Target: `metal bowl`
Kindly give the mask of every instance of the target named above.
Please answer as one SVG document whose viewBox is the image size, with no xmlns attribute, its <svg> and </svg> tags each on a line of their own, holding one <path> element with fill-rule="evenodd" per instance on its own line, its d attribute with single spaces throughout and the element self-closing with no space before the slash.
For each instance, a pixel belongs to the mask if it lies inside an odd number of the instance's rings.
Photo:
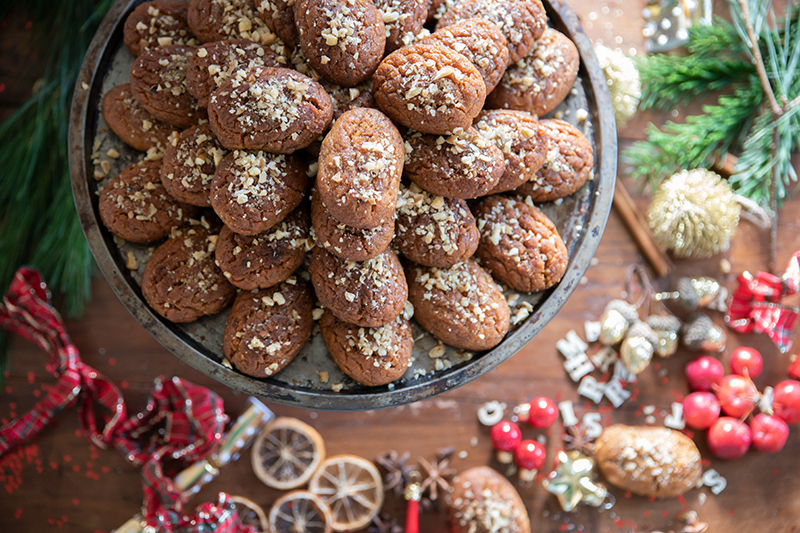
<svg viewBox="0 0 800 533">
<path fill-rule="evenodd" d="M 550 25 L 573 39 L 582 58 L 576 89 L 554 113 L 582 128 L 593 145 L 595 157 L 594 177 L 581 190 L 567 198 L 541 206 L 558 228 L 569 249 L 570 263 L 562 281 L 551 290 L 536 295 L 519 295 L 518 302 L 530 304 L 530 315 L 515 325 L 501 344 L 486 353 L 469 353 L 448 348 L 445 357 L 434 360 L 427 354 L 438 342 L 415 323 L 414 363 L 400 380 L 386 387 L 364 387 L 347 378 L 331 361 L 320 335 L 316 334 L 291 364 L 273 378 L 257 379 L 237 372 L 223 358 L 221 344 L 227 311 L 189 324 L 173 324 L 153 312 L 145 302 L 139 286 L 143 266 L 131 271 L 125 265 L 129 252 L 143 265 L 155 246 L 133 245 L 114 237 L 100 222 L 97 191 L 125 166 L 143 157 L 110 133 L 99 112 L 103 94 L 113 86 L 127 82 L 133 57 L 122 41 L 124 19 L 142 0 L 117 0 L 103 20 L 87 52 L 77 84 L 70 119 L 70 167 L 73 195 L 84 231 L 101 271 L 127 309 L 163 346 L 192 367 L 230 387 L 278 403 L 316 409 L 363 410 L 396 406 L 427 398 L 462 385 L 486 373 L 516 353 L 538 333 L 560 309 L 585 273 L 601 238 L 612 201 L 616 170 L 617 142 L 612 107 L 605 79 L 588 39 L 570 8 L 561 3 L 544 1 Z M 112 147 L 121 156 L 109 161 L 109 176 L 95 180 L 95 166 Z M 577 122 L 578 110 L 588 111 L 588 119 Z M 328 372 L 328 382 L 321 382 L 319 371 Z"/>
</svg>

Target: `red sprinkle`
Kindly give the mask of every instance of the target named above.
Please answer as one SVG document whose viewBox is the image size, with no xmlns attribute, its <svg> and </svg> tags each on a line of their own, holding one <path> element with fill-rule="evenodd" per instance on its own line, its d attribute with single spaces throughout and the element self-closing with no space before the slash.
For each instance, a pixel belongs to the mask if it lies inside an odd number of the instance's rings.
<svg viewBox="0 0 800 533">
<path fill-rule="evenodd" d="M 662 517 L 667 517 L 669 513 L 667 510 L 663 510 L 665 511 L 662 511 Z"/>
<path fill-rule="evenodd" d="M 36 388 L 33 392 L 33 396 L 37 398 L 39 398 L 41 395 L 41 390 L 37 389 Z"/>
<path fill-rule="evenodd" d="M 108 358 L 107 363 L 108 361 L 109 366 L 114 366 L 116 365 L 116 361 L 115 358 L 111 357 L 112 358 Z"/>
<path fill-rule="evenodd" d="M 32 27 L 32 21 L 27 21 L 25 25 L 25 29 L 27 30 L 30 30 Z"/>
<path fill-rule="evenodd" d="M 127 380 L 122 380 L 120 383 L 120 387 L 123 389 L 127 389 L 129 388 L 129 384 Z"/>
<path fill-rule="evenodd" d="M 78 506 L 80 502 L 78 498 L 73 498 L 72 501 L 73 505 Z"/>
<path fill-rule="evenodd" d="M 51 469 L 56 470 L 57 470 L 58 466 L 59 465 L 55 462 L 51 462 L 50 465 Z"/>
<path fill-rule="evenodd" d="M 14 514 L 15 517 L 18 521 L 21 517 L 23 512 L 23 509 L 21 508 L 17 508 Z"/>
<path fill-rule="evenodd" d="M 28 371 L 27 376 L 28 383 L 31 384 L 35 383 L 36 379 L 35 374 L 33 371 Z"/>
<path fill-rule="evenodd" d="M 80 471 L 80 466 L 76 464 L 74 465 L 73 466 L 73 471 L 77 473 L 78 472 Z"/>
<path fill-rule="evenodd" d="M 65 462 L 71 462 L 72 460 L 72 459 L 71 455 L 67 455 L 69 454 L 63 456 L 64 463 Z"/>
</svg>

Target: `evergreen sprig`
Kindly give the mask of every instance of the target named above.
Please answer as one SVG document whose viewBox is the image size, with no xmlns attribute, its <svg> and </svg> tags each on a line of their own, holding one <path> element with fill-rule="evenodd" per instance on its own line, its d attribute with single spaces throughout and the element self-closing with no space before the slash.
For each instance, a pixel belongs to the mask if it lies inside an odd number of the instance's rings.
<svg viewBox="0 0 800 533">
<path fill-rule="evenodd" d="M 789 195 L 797 176 L 791 164 L 791 151 L 800 148 L 800 105 L 787 105 L 800 95 L 800 19 L 800 9 L 792 2 L 784 19 L 778 20 L 768 0 L 749 0 L 751 19 L 773 92 L 786 108 L 785 113 L 778 118 L 765 106 L 765 92 L 753 62 L 747 34 L 738 1 L 730 0 L 733 24 L 717 18 L 711 26 L 695 26 L 691 28 L 685 54 L 653 55 L 637 60 L 642 83 L 641 108 L 670 108 L 698 98 L 717 97 L 716 105 L 704 105 L 702 114 L 690 116 L 682 123 L 667 122 L 661 130 L 651 124 L 647 131 L 647 140 L 635 143 L 622 153 L 622 160 L 631 175 L 654 187 L 680 169 L 712 166 L 716 158 L 728 151 L 741 155 L 730 183 L 738 193 L 769 208 L 774 169 L 779 177 L 774 190 L 778 202 Z M 732 95 L 713 95 L 721 89 L 733 90 Z"/>
<path fill-rule="evenodd" d="M 17 268 L 24 264 L 30 264 L 42 271 L 54 294 L 63 298 L 63 308 L 68 316 L 80 316 L 90 295 L 90 279 L 94 262 L 81 229 L 71 194 L 68 163 L 68 136 L 69 114 L 73 91 L 84 55 L 99 22 L 113 0 L 73 0 L 55 3 L 50 0 L 29 0 L 23 9 L 32 22 L 31 31 L 37 32 L 37 51 L 41 62 L 30 67 L 44 73 L 36 83 L 33 96 L 13 114 L 0 124 L 0 167 L 4 175 L 0 183 L 0 289 L 5 293 Z M 0 20 L 5 19 L 13 9 L 19 13 L 19 5 L 8 2 L 0 6 Z M 5 351 L 0 345 L 0 382 L 7 364 Z"/>
</svg>

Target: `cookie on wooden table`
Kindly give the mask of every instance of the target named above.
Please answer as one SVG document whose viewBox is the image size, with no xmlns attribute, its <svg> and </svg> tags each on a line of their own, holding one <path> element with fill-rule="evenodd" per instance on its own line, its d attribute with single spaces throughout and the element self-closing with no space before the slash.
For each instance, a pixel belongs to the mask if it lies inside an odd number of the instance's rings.
<svg viewBox="0 0 800 533">
<path fill-rule="evenodd" d="M 373 73 L 383 57 L 386 43 L 386 32 L 385 25 L 380 13 L 371 0 L 349 0 L 345 3 L 334 0 L 297 0 L 294 7 L 294 17 L 299 36 L 299 44 L 309 64 L 327 80 L 343 86 L 354 86 L 368 79 Z"/>
<path fill-rule="evenodd" d="M 174 126 L 158 120 L 150 113 L 134 98 L 130 88 L 130 83 L 111 88 L 103 97 L 101 110 L 103 118 L 113 132 L 126 144 L 137 150 L 144 151 L 154 150 L 163 154 L 170 143 L 171 137 L 178 134 L 178 129 Z"/>
<path fill-rule="evenodd" d="M 547 143 L 545 129 L 541 128 L 539 122 L 534 116 L 527 112 L 506 110 L 489 110 L 483 112 L 477 117 L 474 127 L 480 134 L 493 142 L 502 152 L 505 162 L 505 171 L 495 186 L 491 189 L 490 194 L 512 190 L 526 182 L 532 180 L 544 163 Z"/>
<path fill-rule="evenodd" d="M 496 25 L 500 29 L 507 41 L 510 61 L 515 62 L 527 55 L 544 32 L 546 28 L 547 17 L 542 2 L 538 0 L 462 0 L 446 11 L 437 24 L 436 29 L 441 29 L 457 22 L 474 18 L 481 18 Z"/>
<path fill-rule="evenodd" d="M 325 310 L 319 323 L 321 333 L 332 359 L 343 372 L 359 383 L 368 386 L 386 385 L 400 378 L 409 367 L 413 346 L 413 337 L 410 322 L 401 316 L 385 325 L 378 327 L 362 327 L 341 321 L 329 310 Z"/>
<path fill-rule="evenodd" d="M 196 99 L 201 107 L 207 107 L 210 96 L 217 88 L 227 81 L 233 72 L 254 67 L 277 67 L 281 65 L 277 54 L 268 47 L 251 41 L 243 40 L 226 40 L 207 43 L 199 46 L 189 63 L 186 80 L 187 88 Z"/>
<path fill-rule="evenodd" d="M 170 143 L 164 156 L 161 171 L 161 182 L 171 195 L 180 201 L 193 205 L 204 207 L 210 206 L 210 187 L 217 167 L 228 153 L 218 142 L 208 124 L 202 124 L 183 131 L 177 139 Z"/>
<path fill-rule="evenodd" d="M 495 24 L 480 18 L 474 18 L 454 23 L 438 30 L 420 42 L 437 42 L 467 57 L 479 71 L 485 83 L 487 94 L 491 92 L 499 82 L 509 63 L 509 52 L 506 39 Z"/>
<path fill-rule="evenodd" d="M 495 187 L 505 171 L 505 163 L 502 152 L 491 140 L 481 135 L 474 128 L 460 129 L 450 135 L 435 135 L 412 132 L 406 136 L 404 173 L 409 179 L 426 191 L 449 198 L 470 199 L 488 194 Z"/>
<path fill-rule="evenodd" d="M 230 149 L 264 150 L 276 153 L 291 153 L 307 146 L 326 130 L 332 119 L 332 101 L 320 84 L 298 72 L 284 68 L 253 68 L 248 70 L 238 71 L 211 95 L 208 110 L 210 124 L 222 145 Z"/>
<path fill-rule="evenodd" d="M 162 0 L 143 2 L 135 8 L 126 19 L 123 30 L 123 40 L 135 56 L 148 49 L 161 46 L 177 45 L 195 46 L 199 43 L 192 33 L 187 20 L 188 3 L 184 1 Z"/>
<path fill-rule="evenodd" d="M 373 78 L 374 95 L 378 106 L 395 122 L 420 132 L 443 135 L 453 132 L 458 128 L 467 129 L 483 107 L 486 94 L 486 86 L 480 73 L 468 58 L 439 43 L 428 42 L 415 44 L 401 48 L 390 54 L 381 62 Z"/>
<path fill-rule="evenodd" d="M 524 292 L 537 292 L 550 288 L 560 281 L 566 270 L 568 259 L 567 249 L 554 224 L 541 210 L 518 199 L 501 196 L 490 196 L 479 201 L 473 208 L 480 233 L 480 242 L 476 254 L 482 265 L 498 280 L 516 290 Z"/>
<path fill-rule="evenodd" d="M 319 246 L 313 250 L 309 266 L 309 271 L 317 297 L 324 307 L 328 309 L 338 318 L 343 321 L 365 327 L 379 327 L 392 321 L 401 314 L 408 298 L 408 288 L 402 267 L 396 255 L 389 248 L 375 258 L 362 262 L 342 260 Z"/>
<path fill-rule="evenodd" d="M 479 234 L 475 219 L 465 201 L 433 195 L 412 184 L 408 188 L 401 184 L 397 207 L 396 233 L 394 242 L 399 252 L 409 259 L 422 265 L 448 268 L 467 259 L 473 255 L 478 246 Z"/>
<path fill-rule="evenodd" d="M 491 349 L 501 341 L 509 329 L 510 311 L 501 289 L 488 273 L 470 258 L 447 269 L 410 265 L 407 272 L 409 300 L 414 307 L 414 317 L 420 325 L 440 340 L 457 348 L 479 351 Z"/>
<path fill-rule="evenodd" d="M 676 497 L 697 486 L 703 471 L 702 460 L 699 450 L 690 438 L 677 431 L 664 427 L 628 426 L 616 424 L 604 429 L 603 433 L 595 442 L 595 458 L 603 475 L 611 484 L 639 495 L 658 498 Z"/>
<path fill-rule="evenodd" d="M 210 228 L 205 225 L 188 225 L 172 231 L 170 238 L 158 247 L 146 264 L 142 279 L 141 289 L 147 303 L 159 314 L 168 320 L 178 323 L 192 322 L 204 316 L 216 314 L 229 305 L 236 297 L 236 289 L 225 278 L 221 270 L 216 266 L 214 254 L 218 238 L 217 233 Z"/>
<path fill-rule="evenodd" d="M 210 203 L 221 220 L 234 232 L 245 235 L 255 235 L 268 230 L 281 221 L 300 204 L 304 197 L 309 181 L 304 164 L 297 155 L 274 154 L 260 151 L 235 150 L 227 155 L 218 167 L 211 185 Z"/>
<path fill-rule="evenodd" d="M 451 483 L 452 489 L 446 496 L 445 501 L 448 508 L 448 515 L 450 526 L 449 533 L 530 533 L 530 522 L 525 505 L 516 489 L 506 478 L 488 466 L 481 466 L 471 468 L 459 473 Z"/>
<path fill-rule="evenodd" d="M 265 232 L 254 235 L 242 235 L 235 233 L 226 226 L 222 228 L 216 250 L 216 260 L 224 275 L 234 286 L 246 290 L 251 290 L 271 287 L 289 278 L 304 261 L 310 238 L 308 209 L 302 204 L 283 220 Z"/>
<path fill-rule="evenodd" d="M 316 188 L 320 199 L 334 219 L 352 227 L 366 229 L 384 226 L 394 217 L 396 199 L 404 162 L 404 146 L 399 131 L 379 109 L 357 108 L 345 112 L 333 125 L 323 140 L 319 156 Z"/>
<path fill-rule="evenodd" d="M 313 326 L 312 314 L 314 303 L 314 297 L 310 284 L 293 276 L 284 282 L 273 287 L 254 292 L 241 292 L 234 303 L 226 325 L 223 340 L 223 354 L 242 373 L 259 378 L 272 377 L 290 363 L 310 338 Z"/>
<path fill-rule="evenodd" d="M 193 32 L 201 42 L 209 42 L 230 39 L 243 39 L 267 45 L 275 44 L 276 36 L 259 16 L 255 8 L 254 0 L 190 0 L 187 17 L 189 25 Z"/>
<path fill-rule="evenodd" d="M 130 83 L 132 94 L 146 110 L 158 119 L 181 128 L 186 128 L 197 124 L 207 116 L 205 110 L 199 107 L 197 100 L 186 89 L 186 76 L 189 62 L 196 50 L 188 46 L 172 45 L 150 49 L 144 52 L 135 60 L 131 69 Z"/>
<path fill-rule="evenodd" d="M 394 218 L 379 226 L 369 229 L 359 229 L 341 223 L 330 215 L 314 189 L 311 196 L 311 222 L 315 236 L 316 244 L 342 259 L 354 261 L 365 261 L 380 255 L 391 244 L 395 231 L 395 222 Z"/>
<path fill-rule="evenodd" d="M 577 48 L 567 36 L 549 27 L 527 55 L 509 66 L 496 89 L 487 96 L 486 107 L 491 108 L 516 109 L 526 111 L 540 117 L 545 115 L 557 107 L 569 94 L 577 77 L 580 60 Z"/>
<path fill-rule="evenodd" d="M 198 208 L 181 203 L 170 195 L 160 182 L 161 168 L 161 161 L 144 161 L 129 166 L 109 182 L 100 195 L 98 207 L 103 224 L 115 235 L 131 242 L 140 243 L 154 242 L 168 235 L 173 228 L 184 224 L 198 212 Z"/>
<path fill-rule="evenodd" d="M 546 153 L 543 165 L 533 177 L 516 189 L 516 193 L 522 196 L 530 196 L 533 202 L 544 202 L 559 199 L 574 193 L 582 187 L 592 174 L 594 162 L 592 146 L 583 133 L 571 124 L 561 120 L 542 120 L 540 124 L 545 134 L 546 144 Z"/>
</svg>

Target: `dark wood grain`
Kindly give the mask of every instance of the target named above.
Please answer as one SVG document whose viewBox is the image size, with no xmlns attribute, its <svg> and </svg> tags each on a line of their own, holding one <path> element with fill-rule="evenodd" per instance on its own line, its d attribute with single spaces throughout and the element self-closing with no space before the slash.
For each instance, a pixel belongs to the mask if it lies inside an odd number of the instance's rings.
<svg viewBox="0 0 800 533">
<path fill-rule="evenodd" d="M 351 453 L 370 458 L 392 447 L 431 459 L 439 448 L 453 445 L 467 457 L 454 460 L 456 469 L 485 464 L 495 465 L 487 429 L 478 424 L 475 411 L 484 401 L 497 399 L 511 407 L 540 394 L 575 401 L 579 417 L 588 410 L 601 411 L 604 423 L 643 423 L 642 406 L 653 405 L 661 412 L 669 409 L 670 403 L 688 392 L 682 366 L 694 355 L 684 352 L 653 365 L 640 376 L 636 400 L 615 411 L 603 404 L 598 408 L 581 399 L 565 373 L 554 344 L 571 329 L 582 330 L 584 320 L 596 319 L 609 299 L 621 296 L 627 266 L 645 262 L 618 216 L 613 211 L 593 264 L 583 282 L 559 313 L 525 349 L 482 378 L 435 398 L 399 408 L 360 413 L 313 412 L 273 405 L 275 413 L 297 417 L 315 426 L 325 438 L 328 454 Z M 109 531 L 126 521 L 141 505 L 140 473 L 113 450 L 100 450 L 79 434 L 76 412 L 72 409 L 62 413 L 37 439 L 0 460 L 0 529 L 3 533 L 60 530 L 80 532 Z M 520 489 L 536 532 L 583 531 L 642 531 L 680 529 L 676 516 L 690 508 L 713 527 L 709 531 L 735 533 L 796 531 L 800 510 L 800 475 L 800 430 L 794 427 L 785 449 L 775 456 L 751 452 L 735 462 L 712 460 L 702 435 L 695 436 L 704 458 L 729 481 L 727 489 L 717 497 L 706 488 L 693 490 L 682 499 L 651 501 L 612 490 L 618 502 L 610 512 L 584 507 L 574 514 L 561 513 L 556 502 L 539 484 Z M 68 322 L 68 330 L 84 361 L 121 385 L 131 413 L 143 408 L 149 387 L 157 375 L 177 375 L 215 390 L 224 397 L 227 411 L 234 417 L 244 409 L 247 399 L 186 366 L 160 346 L 128 313 L 103 279 L 94 282 L 94 298 L 82 320 Z M 767 239 L 764 231 L 742 221 L 729 252 L 704 261 L 678 261 L 670 279 L 655 280 L 659 289 L 667 289 L 681 275 L 711 275 L 733 289 L 736 273 L 767 268 Z M 12 364 L 0 402 L 1 423 L 30 409 L 54 378 L 44 370 L 45 355 L 26 342 L 14 338 L 11 349 Z M 639 16 L 643 4 L 633 0 L 607 1 L 608 14 L 596 2 L 572 3 L 584 22 L 591 20 L 590 37 L 606 40 L 606 22 L 623 38 L 623 47 L 641 47 Z M 268 508 L 278 495 L 254 477 L 247 454 L 192 500 L 196 503 L 213 499 L 218 490 L 243 495 Z M 765 373 L 755 381 L 760 389 L 784 379 L 790 356 L 779 353 L 766 337 L 734 335 L 731 331 L 723 362 L 738 345 L 755 346 L 765 357 Z M 800 246 L 800 198 L 783 207 L 779 232 L 779 264 L 783 265 Z M 443 512 L 423 509 L 421 530 L 426 533 L 446 531 Z M 665 115 L 641 115 L 621 133 L 628 140 L 641 138 L 648 119 L 663 120 Z M 554 454 L 562 445 L 559 430 L 547 431 L 548 473 L 552 467 Z M 14 75 L 15 64 L 0 56 L 0 82 Z M 402 517 L 402 501 L 390 496 L 384 510 Z M 649 199 L 637 194 L 638 184 L 627 183 L 638 206 L 644 210 Z M 524 438 L 535 438 L 539 431 L 523 426 Z M 722 273 L 720 259 L 731 262 L 731 274 Z M 16 103 L 0 94 L 0 107 Z M 6 43 L 6 35 L 0 30 L 0 43 Z M 721 315 L 714 314 L 714 320 L 722 325 Z"/>
</svg>

